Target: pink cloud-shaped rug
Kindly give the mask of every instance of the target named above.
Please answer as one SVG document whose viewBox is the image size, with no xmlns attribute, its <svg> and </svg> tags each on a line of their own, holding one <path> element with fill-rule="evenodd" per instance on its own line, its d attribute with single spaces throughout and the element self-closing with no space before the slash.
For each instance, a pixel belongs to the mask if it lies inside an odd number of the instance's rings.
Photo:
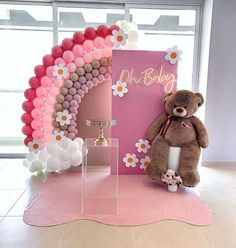
<svg viewBox="0 0 236 248">
<path fill-rule="evenodd" d="M 142 225 L 155 222 L 162 220 L 176 220 L 199 226 L 209 225 L 212 221 L 212 214 L 205 203 L 194 190 L 182 187 L 175 193 L 168 192 L 166 185 L 157 183 L 152 181 L 145 175 L 119 175 L 119 191 L 118 210 L 117 215 L 115 212 L 116 206 L 112 200 L 114 195 L 114 177 L 105 172 L 95 173 L 88 178 L 88 195 L 90 189 L 96 189 L 96 193 L 100 200 L 93 199 L 92 206 L 84 209 L 84 214 L 82 214 L 82 193 L 81 172 L 67 172 L 69 173 L 58 174 L 54 173 L 49 176 L 47 180 L 41 187 L 27 207 L 24 213 L 24 222 L 31 225 L 40 226 L 50 226 L 62 224 L 72 221 L 86 219 L 117 226 L 129 226 Z M 92 210 L 87 212 L 85 210 Z M 103 210 L 99 212 L 96 210 Z"/>
</svg>

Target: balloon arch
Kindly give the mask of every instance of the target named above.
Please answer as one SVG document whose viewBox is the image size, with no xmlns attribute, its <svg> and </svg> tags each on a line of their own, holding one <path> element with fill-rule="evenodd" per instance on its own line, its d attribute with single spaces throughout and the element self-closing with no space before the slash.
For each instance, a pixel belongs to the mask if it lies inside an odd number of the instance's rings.
<svg viewBox="0 0 236 248">
<path fill-rule="evenodd" d="M 29 79 L 30 88 L 26 89 L 24 93 L 26 99 L 21 106 L 25 112 L 21 119 L 24 124 L 22 131 L 26 137 L 24 140 L 25 145 L 29 147 L 29 153 L 24 161 L 24 165 L 29 167 L 32 172 L 41 170 L 46 167 L 52 171 L 69 168 L 71 164 L 78 166 L 81 161 L 81 155 L 79 155 L 78 150 L 81 150 L 82 139 L 76 137 L 78 133 L 77 126 L 77 118 L 79 106 L 86 93 L 91 89 L 101 83 L 104 83 L 111 80 L 112 66 L 112 48 L 125 45 L 128 40 L 128 34 L 117 25 L 109 26 L 101 25 L 96 29 L 90 27 L 86 28 L 84 32 L 75 32 L 72 38 L 67 38 L 63 40 L 61 45 L 54 46 L 51 50 L 51 54 L 45 55 L 42 59 L 43 64 L 35 66 L 34 71 L 35 75 Z M 138 37 L 137 31 L 130 29 L 131 35 L 131 42 Z M 71 154 L 77 150 L 77 155 Z M 59 162 L 63 166 L 56 166 Z M 62 155 L 58 158 L 58 152 Z M 78 141 L 73 143 L 71 140 Z"/>
</svg>

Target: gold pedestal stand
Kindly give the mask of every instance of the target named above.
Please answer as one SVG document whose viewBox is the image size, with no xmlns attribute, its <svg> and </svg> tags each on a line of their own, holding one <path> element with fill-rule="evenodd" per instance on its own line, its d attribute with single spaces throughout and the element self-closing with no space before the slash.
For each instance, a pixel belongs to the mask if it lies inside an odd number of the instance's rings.
<svg viewBox="0 0 236 248">
<path fill-rule="evenodd" d="M 99 135 L 97 139 L 95 141 L 95 145 L 102 146 L 107 146 L 108 143 L 105 137 L 104 136 L 104 127 L 106 127 L 113 126 L 117 124 L 117 121 L 115 120 L 93 120 L 89 119 L 87 120 L 86 121 L 86 126 L 95 127 L 99 128 Z"/>
</svg>

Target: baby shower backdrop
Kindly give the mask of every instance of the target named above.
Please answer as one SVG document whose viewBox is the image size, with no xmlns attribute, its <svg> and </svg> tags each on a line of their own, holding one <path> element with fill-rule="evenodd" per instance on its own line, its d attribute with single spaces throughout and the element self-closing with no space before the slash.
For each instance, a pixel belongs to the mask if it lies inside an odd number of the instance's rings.
<svg viewBox="0 0 236 248">
<path fill-rule="evenodd" d="M 162 99 L 166 93 L 176 90 L 177 70 L 177 63 L 181 58 L 181 51 L 175 46 L 164 51 L 140 51 L 135 49 L 138 38 L 137 24 L 123 22 L 123 24 L 110 26 L 100 25 L 95 29 L 91 27 L 86 28 L 84 32 L 75 32 L 72 38 L 63 39 L 62 44 L 53 47 L 50 54 L 43 56 L 42 64 L 35 66 L 34 71 L 35 75 L 29 79 L 29 87 L 24 93 L 26 99 L 21 106 L 25 112 L 22 116 L 23 125 L 22 132 L 26 137 L 24 141 L 29 150 L 24 163 L 32 172 L 44 170 L 45 168 L 49 171 L 58 171 L 68 169 L 71 165 L 78 166 L 82 163 L 81 147 L 84 141 L 79 137 L 86 137 L 82 131 L 86 121 L 78 118 L 80 106 L 85 98 L 98 85 L 110 85 L 110 97 L 106 96 L 106 100 L 100 103 L 112 107 L 105 111 L 111 111 L 110 116 L 118 121 L 118 125 L 112 129 L 112 137 L 118 138 L 120 143 L 120 155 L 119 172 L 129 174 L 143 173 L 144 169 L 150 162 L 150 144 L 145 138 L 145 131 L 156 116 L 164 111 Z M 97 109 L 91 103 L 86 109 Z M 78 129 L 78 122 L 82 130 Z"/>
</svg>

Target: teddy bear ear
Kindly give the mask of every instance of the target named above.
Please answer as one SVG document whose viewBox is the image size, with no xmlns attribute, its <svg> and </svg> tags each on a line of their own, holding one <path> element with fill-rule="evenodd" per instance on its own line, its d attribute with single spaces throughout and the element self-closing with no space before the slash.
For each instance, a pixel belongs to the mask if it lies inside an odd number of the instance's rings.
<svg viewBox="0 0 236 248">
<path fill-rule="evenodd" d="M 198 105 L 199 107 L 203 105 L 204 101 L 204 99 L 201 93 L 195 93 L 196 98 L 197 96 Z"/>
<path fill-rule="evenodd" d="M 164 104 L 168 97 L 169 97 L 174 93 L 171 92 L 165 95 L 163 100 L 164 102 Z"/>
</svg>

